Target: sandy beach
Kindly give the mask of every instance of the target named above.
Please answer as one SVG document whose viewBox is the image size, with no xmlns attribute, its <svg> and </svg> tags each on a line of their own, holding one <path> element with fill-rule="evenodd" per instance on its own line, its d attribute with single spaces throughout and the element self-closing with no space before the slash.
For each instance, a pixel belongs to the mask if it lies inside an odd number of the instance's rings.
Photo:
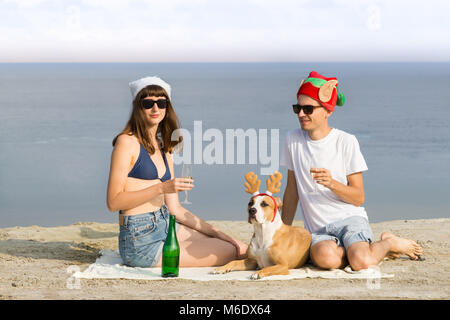
<svg viewBox="0 0 450 320">
<path fill-rule="evenodd" d="M 448 250 L 450 242 L 450 219 L 424 219 L 422 220 L 398 220 L 371 224 L 375 236 L 378 241 L 382 231 L 389 231 L 397 235 L 415 240 L 423 247 L 425 261 L 412 261 L 405 257 L 394 260 L 384 260 L 381 266 L 382 272 L 395 274 L 394 278 L 382 279 L 378 288 L 369 287 L 366 280 L 348 279 L 303 279 L 280 281 L 244 281 L 213 281 L 203 282 L 178 279 L 174 281 L 169 280 L 153 281 L 116 279 L 112 280 L 97 279 L 93 280 L 81 279 L 80 289 L 69 289 L 67 285 L 70 280 L 70 270 L 78 269 L 82 271 L 99 256 L 99 251 L 104 248 L 117 249 L 118 225 L 92 222 L 79 222 L 71 225 L 48 228 L 37 226 L 4 228 L 0 230 L 0 299 L 386 299 L 450 299 L 450 256 Z M 244 221 L 208 221 L 225 232 L 248 243 L 252 234 L 252 226 Z M 302 221 L 296 221 L 294 225 L 302 225 Z"/>
</svg>

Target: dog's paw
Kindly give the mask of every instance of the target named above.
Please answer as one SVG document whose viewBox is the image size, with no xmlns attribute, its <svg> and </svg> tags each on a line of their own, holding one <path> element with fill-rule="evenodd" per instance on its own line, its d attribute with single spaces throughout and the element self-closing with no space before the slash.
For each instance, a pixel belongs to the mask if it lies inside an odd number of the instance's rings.
<svg viewBox="0 0 450 320">
<path fill-rule="evenodd" d="M 264 278 L 263 277 L 261 273 L 260 272 L 256 272 L 254 273 L 250 276 L 251 281 L 252 280 L 256 280 Z"/>
<path fill-rule="evenodd" d="M 226 268 L 226 266 L 222 266 L 217 268 L 212 271 L 212 274 L 223 274 L 227 273 L 231 271 L 230 269 Z"/>
</svg>

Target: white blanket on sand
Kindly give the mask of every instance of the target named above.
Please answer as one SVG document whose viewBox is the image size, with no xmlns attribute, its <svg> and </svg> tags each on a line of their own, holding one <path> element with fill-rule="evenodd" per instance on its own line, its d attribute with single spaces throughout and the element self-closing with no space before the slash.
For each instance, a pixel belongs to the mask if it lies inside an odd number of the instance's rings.
<svg viewBox="0 0 450 320">
<path fill-rule="evenodd" d="M 74 273 L 73 277 L 77 278 L 92 279 L 115 279 L 119 278 L 128 279 L 161 280 L 187 279 L 200 281 L 223 280 L 233 280 L 254 281 L 249 278 L 255 271 L 236 271 L 224 274 L 211 274 L 215 267 L 184 268 L 180 268 L 178 278 L 161 278 L 161 268 L 148 268 L 128 267 L 122 264 L 122 260 L 118 252 L 106 249 L 101 251 L 101 256 L 84 271 Z M 291 269 L 289 275 L 277 275 L 267 277 L 257 281 L 272 280 L 285 280 L 307 278 L 346 279 L 369 279 L 390 278 L 395 276 L 392 274 L 386 274 L 381 272 L 379 267 L 375 267 L 359 271 L 353 271 L 348 265 L 344 270 L 338 269 L 326 271 L 310 265 L 306 265 L 298 269 Z"/>
</svg>

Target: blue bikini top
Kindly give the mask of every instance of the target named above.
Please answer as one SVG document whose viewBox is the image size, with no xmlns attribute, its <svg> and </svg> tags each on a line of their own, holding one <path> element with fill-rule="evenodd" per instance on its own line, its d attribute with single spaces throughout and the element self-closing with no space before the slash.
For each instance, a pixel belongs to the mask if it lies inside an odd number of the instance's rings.
<svg viewBox="0 0 450 320">
<path fill-rule="evenodd" d="M 139 156 L 134 166 L 130 172 L 129 171 L 128 177 L 132 177 L 140 179 L 151 180 L 158 179 L 163 182 L 171 179 L 171 176 L 167 161 L 165 154 L 163 150 L 161 150 L 162 155 L 165 163 L 166 171 L 163 177 L 159 178 L 157 169 L 149 154 L 142 144 L 140 144 L 140 151 Z"/>
</svg>

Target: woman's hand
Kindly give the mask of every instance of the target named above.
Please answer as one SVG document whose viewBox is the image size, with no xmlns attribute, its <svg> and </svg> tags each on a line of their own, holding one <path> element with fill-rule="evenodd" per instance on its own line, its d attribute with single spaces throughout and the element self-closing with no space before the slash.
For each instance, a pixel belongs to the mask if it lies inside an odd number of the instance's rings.
<svg viewBox="0 0 450 320">
<path fill-rule="evenodd" d="M 243 259 L 247 258 L 247 253 L 248 245 L 241 241 L 236 239 L 233 239 L 229 242 L 231 243 L 235 246 L 236 250 L 236 258 L 239 259 Z"/>
<path fill-rule="evenodd" d="M 193 183 L 193 179 L 185 178 L 173 178 L 162 183 L 163 193 L 176 193 L 182 191 L 187 191 L 192 190 L 193 186 L 194 187 Z"/>
</svg>

